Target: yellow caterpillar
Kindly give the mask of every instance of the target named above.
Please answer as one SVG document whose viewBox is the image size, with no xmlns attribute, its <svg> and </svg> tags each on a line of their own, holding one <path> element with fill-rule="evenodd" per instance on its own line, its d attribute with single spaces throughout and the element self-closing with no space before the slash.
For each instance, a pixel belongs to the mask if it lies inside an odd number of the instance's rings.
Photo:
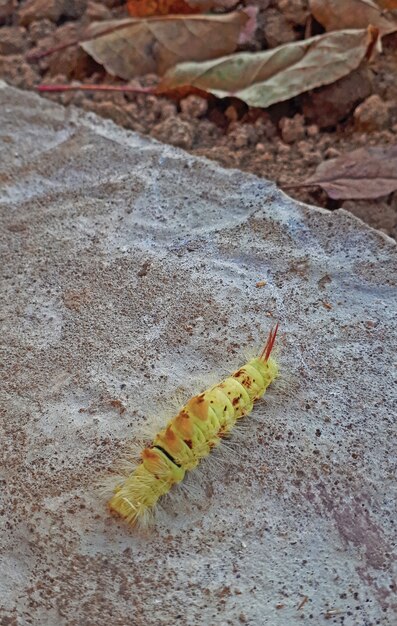
<svg viewBox="0 0 397 626">
<path fill-rule="evenodd" d="M 193 397 L 167 425 L 155 437 L 151 445 L 143 450 L 141 454 L 142 461 L 127 477 L 123 483 L 114 489 L 114 494 L 109 503 L 110 509 L 124 518 L 131 524 L 144 520 L 159 498 L 168 492 L 173 485 L 182 481 L 186 472 L 196 467 L 201 459 L 209 454 L 231 430 L 238 419 L 252 411 L 254 402 L 264 394 L 267 388 L 278 375 L 278 365 L 271 355 L 278 328 L 278 324 L 270 331 L 265 347 L 260 355 L 250 361 L 220 383 Z"/>
</svg>

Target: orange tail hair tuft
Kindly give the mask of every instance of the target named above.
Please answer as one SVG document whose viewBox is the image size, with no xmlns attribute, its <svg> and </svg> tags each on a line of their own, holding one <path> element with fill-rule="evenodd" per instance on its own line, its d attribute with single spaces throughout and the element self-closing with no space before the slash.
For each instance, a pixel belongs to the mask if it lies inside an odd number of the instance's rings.
<svg viewBox="0 0 397 626">
<path fill-rule="evenodd" d="M 278 329 L 279 325 L 278 321 L 277 323 L 270 331 L 268 336 L 267 341 L 261 354 L 259 358 L 265 362 L 268 360 L 273 349 Z"/>
</svg>

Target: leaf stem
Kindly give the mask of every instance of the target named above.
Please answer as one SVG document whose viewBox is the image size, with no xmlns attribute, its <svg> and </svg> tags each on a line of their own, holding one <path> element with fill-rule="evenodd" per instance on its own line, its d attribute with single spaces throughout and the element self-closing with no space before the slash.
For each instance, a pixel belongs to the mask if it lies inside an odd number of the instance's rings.
<svg viewBox="0 0 397 626">
<path fill-rule="evenodd" d="M 67 43 L 61 44 L 48 49 L 44 51 L 32 51 L 26 55 L 26 60 L 30 62 L 31 61 L 37 61 L 56 52 L 60 51 L 72 46 L 77 46 L 80 42 L 85 40 L 75 40 Z"/>
<path fill-rule="evenodd" d="M 65 49 L 69 47 L 80 45 L 82 43 L 89 41 L 125 28 L 131 24 L 131 20 L 127 19 L 126 22 L 104 29 L 97 33 L 91 35 L 87 34 L 82 36 L 80 39 L 76 39 L 53 47 L 43 51 L 31 52 L 26 55 L 26 59 L 29 61 L 36 61 L 40 59 L 50 55 L 54 53 Z"/>
</svg>

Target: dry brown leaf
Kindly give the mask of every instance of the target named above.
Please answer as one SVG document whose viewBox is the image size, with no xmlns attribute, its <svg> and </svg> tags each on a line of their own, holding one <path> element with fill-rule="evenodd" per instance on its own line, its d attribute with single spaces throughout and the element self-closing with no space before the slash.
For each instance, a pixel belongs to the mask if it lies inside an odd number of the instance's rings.
<svg viewBox="0 0 397 626">
<path fill-rule="evenodd" d="M 385 196 L 397 190 L 397 145 L 365 148 L 360 148 L 334 159 L 325 161 L 320 164 L 313 176 L 309 177 L 301 186 L 320 185 L 332 199 L 367 199 Z"/>
<path fill-rule="evenodd" d="M 182 61 L 190 60 L 195 61 L 212 59 L 234 51 L 245 25 L 250 23 L 250 16 L 243 11 L 220 15 L 202 15 L 159 17 L 143 19 L 126 19 L 95 23 L 88 28 L 88 35 L 91 39 L 80 44 L 87 53 L 106 68 L 109 73 L 128 80 L 134 77 L 150 73 L 157 73 L 161 75 L 169 68 Z"/>
<path fill-rule="evenodd" d="M 127 0 L 127 7 L 129 14 L 133 17 L 147 17 L 155 15 L 184 14 L 192 14 L 203 13 L 215 7 L 228 8 L 233 8 L 238 4 L 238 0 Z"/>
<path fill-rule="evenodd" d="M 331 31 L 354 28 L 366 28 L 371 24 L 379 30 L 381 36 L 393 32 L 397 31 L 397 19 L 390 14 L 384 11 L 381 6 L 372 0 L 309 0 L 309 7 L 312 14 L 317 21 L 324 26 L 327 31 Z M 383 4 L 397 4 L 396 0 L 383 0 Z"/>
<path fill-rule="evenodd" d="M 256 53 L 242 52 L 215 60 L 199 63 L 182 63 L 168 70 L 159 87 L 160 92 L 189 85 L 220 97 L 234 96 L 255 107 L 267 107 L 275 103 L 287 100 L 301 93 L 336 81 L 357 68 L 366 56 L 370 54 L 378 38 L 378 31 L 371 27 L 367 29 L 338 31 L 286 44 L 274 49 Z"/>
</svg>

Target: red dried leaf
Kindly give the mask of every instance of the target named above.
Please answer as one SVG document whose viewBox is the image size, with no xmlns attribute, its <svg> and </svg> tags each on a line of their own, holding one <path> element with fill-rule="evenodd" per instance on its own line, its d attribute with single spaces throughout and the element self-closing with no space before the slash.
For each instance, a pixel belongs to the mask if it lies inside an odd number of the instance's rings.
<svg viewBox="0 0 397 626">
<path fill-rule="evenodd" d="M 181 14 L 189 14 L 200 13 L 201 9 L 197 6 L 193 7 L 183 0 L 128 0 L 127 7 L 129 14 L 133 17 L 147 17 L 156 15 Z"/>
<path fill-rule="evenodd" d="M 203 13 L 215 8 L 219 8 L 230 9 L 238 5 L 238 0 L 127 0 L 127 6 L 129 14 L 133 17 L 146 17 L 158 15 L 183 14 L 194 14 Z"/>
</svg>

